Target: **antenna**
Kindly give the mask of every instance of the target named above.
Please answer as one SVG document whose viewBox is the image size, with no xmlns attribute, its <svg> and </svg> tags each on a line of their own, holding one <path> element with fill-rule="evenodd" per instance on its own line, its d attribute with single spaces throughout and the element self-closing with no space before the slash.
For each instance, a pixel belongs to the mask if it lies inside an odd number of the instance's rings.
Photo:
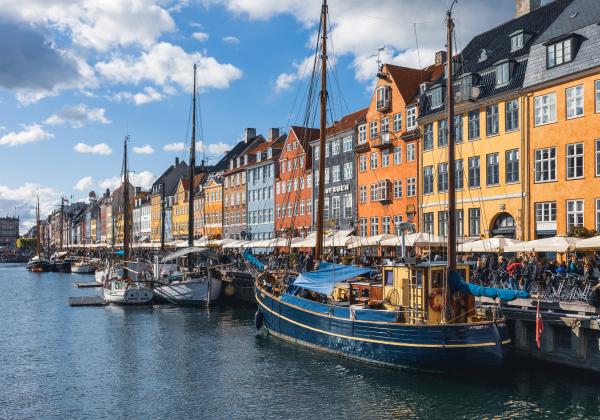
<svg viewBox="0 0 600 420">
<path fill-rule="evenodd" d="M 368 57 L 369 58 L 377 57 L 376 64 L 377 62 L 377 77 L 384 79 L 387 77 L 382 73 L 383 68 L 381 54 L 385 49 L 385 45 L 377 49 L 377 53 L 373 54 Z"/>
</svg>

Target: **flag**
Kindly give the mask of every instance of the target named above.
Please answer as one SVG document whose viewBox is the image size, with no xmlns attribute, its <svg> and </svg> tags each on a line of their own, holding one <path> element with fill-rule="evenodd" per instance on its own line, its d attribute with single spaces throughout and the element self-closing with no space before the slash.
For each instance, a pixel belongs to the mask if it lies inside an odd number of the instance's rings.
<svg viewBox="0 0 600 420">
<path fill-rule="evenodd" d="M 540 348 L 541 350 L 541 336 L 544 330 L 543 323 L 540 313 L 539 301 L 537 302 L 536 319 L 536 342 L 539 350 Z"/>
</svg>

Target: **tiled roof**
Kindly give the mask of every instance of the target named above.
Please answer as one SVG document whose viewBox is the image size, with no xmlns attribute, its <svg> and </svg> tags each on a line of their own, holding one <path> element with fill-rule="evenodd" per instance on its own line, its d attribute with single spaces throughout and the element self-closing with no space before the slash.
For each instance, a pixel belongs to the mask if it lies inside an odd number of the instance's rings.
<svg viewBox="0 0 600 420">
<path fill-rule="evenodd" d="M 252 138 L 247 142 L 243 140 L 239 142 L 229 151 L 225 155 L 218 163 L 214 165 L 213 170 L 214 172 L 218 172 L 226 170 L 229 168 L 229 161 L 237 156 L 242 154 L 248 147 L 252 145 L 255 140 L 262 137 L 262 135 L 259 135 Z"/>
<path fill-rule="evenodd" d="M 357 122 L 365 118 L 368 108 L 363 109 L 359 110 L 345 116 L 338 122 L 327 128 L 327 136 L 333 135 L 352 129 L 356 126 Z"/>
<path fill-rule="evenodd" d="M 567 34 L 590 25 L 600 23 L 600 2 L 597 0 L 574 0 L 565 8 L 563 13 L 559 16 L 537 40 L 536 43 L 542 43 L 562 35 Z"/>
</svg>

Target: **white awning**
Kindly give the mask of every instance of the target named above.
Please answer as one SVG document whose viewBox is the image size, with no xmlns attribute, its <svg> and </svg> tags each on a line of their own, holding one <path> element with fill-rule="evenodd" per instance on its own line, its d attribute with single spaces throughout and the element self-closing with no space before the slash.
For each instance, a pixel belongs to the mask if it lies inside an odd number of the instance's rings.
<svg viewBox="0 0 600 420">
<path fill-rule="evenodd" d="M 575 250 L 576 245 L 581 239 L 572 237 L 560 236 L 546 238 L 530 241 L 505 247 L 503 252 L 552 252 L 563 253 Z"/>
<path fill-rule="evenodd" d="M 521 241 L 501 236 L 496 237 L 488 238 L 480 240 L 465 243 L 458 246 L 458 252 L 462 252 L 491 253 L 502 253 L 507 246 L 517 245 L 523 242 Z"/>
<path fill-rule="evenodd" d="M 575 248 L 578 250 L 589 250 L 600 249 L 600 236 L 594 236 L 596 237 L 586 238 L 588 239 L 583 239 L 577 242 Z"/>
<path fill-rule="evenodd" d="M 162 259 L 162 262 L 171 261 L 185 256 L 190 254 L 202 252 L 207 250 L 205 248 L 191 247 L 189 247 L 169 254 Z"/>
</svg>

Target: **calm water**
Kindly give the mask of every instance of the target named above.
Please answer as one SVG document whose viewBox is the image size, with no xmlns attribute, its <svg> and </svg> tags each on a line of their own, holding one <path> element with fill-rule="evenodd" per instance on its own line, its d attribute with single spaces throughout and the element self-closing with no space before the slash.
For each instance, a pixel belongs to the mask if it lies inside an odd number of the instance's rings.
<svg viewBox="0 0 600 420">
<path fill-rule="evenodd" d="M 391 371 L 293 347 L 271 338 L 257 338 L 252 324 L 254 308 L 219 307 L 208 310 L 167 306 L 127 308 L 117 306 L 82 308 L 71 308 L 66 304 L 69 296 L 98 293 L 95 289 L 75 289 L 72 282 L 84 280 L 93 281 L 91 276 L 55 273 L 29 274 L 22 265 L 0 265 L 0 418 L 77 417 L 112 418 L 116 417 L 153 418 L 380 418 L 384 417 L 465 418 L 533 417 L 540 418 L 583 418 L 600 417 L 600 379 L 569 371 L 528 364 L 510 364 L 502 377 L 481 372 L 481 378 L 456 378 Z"/>
</svg>

